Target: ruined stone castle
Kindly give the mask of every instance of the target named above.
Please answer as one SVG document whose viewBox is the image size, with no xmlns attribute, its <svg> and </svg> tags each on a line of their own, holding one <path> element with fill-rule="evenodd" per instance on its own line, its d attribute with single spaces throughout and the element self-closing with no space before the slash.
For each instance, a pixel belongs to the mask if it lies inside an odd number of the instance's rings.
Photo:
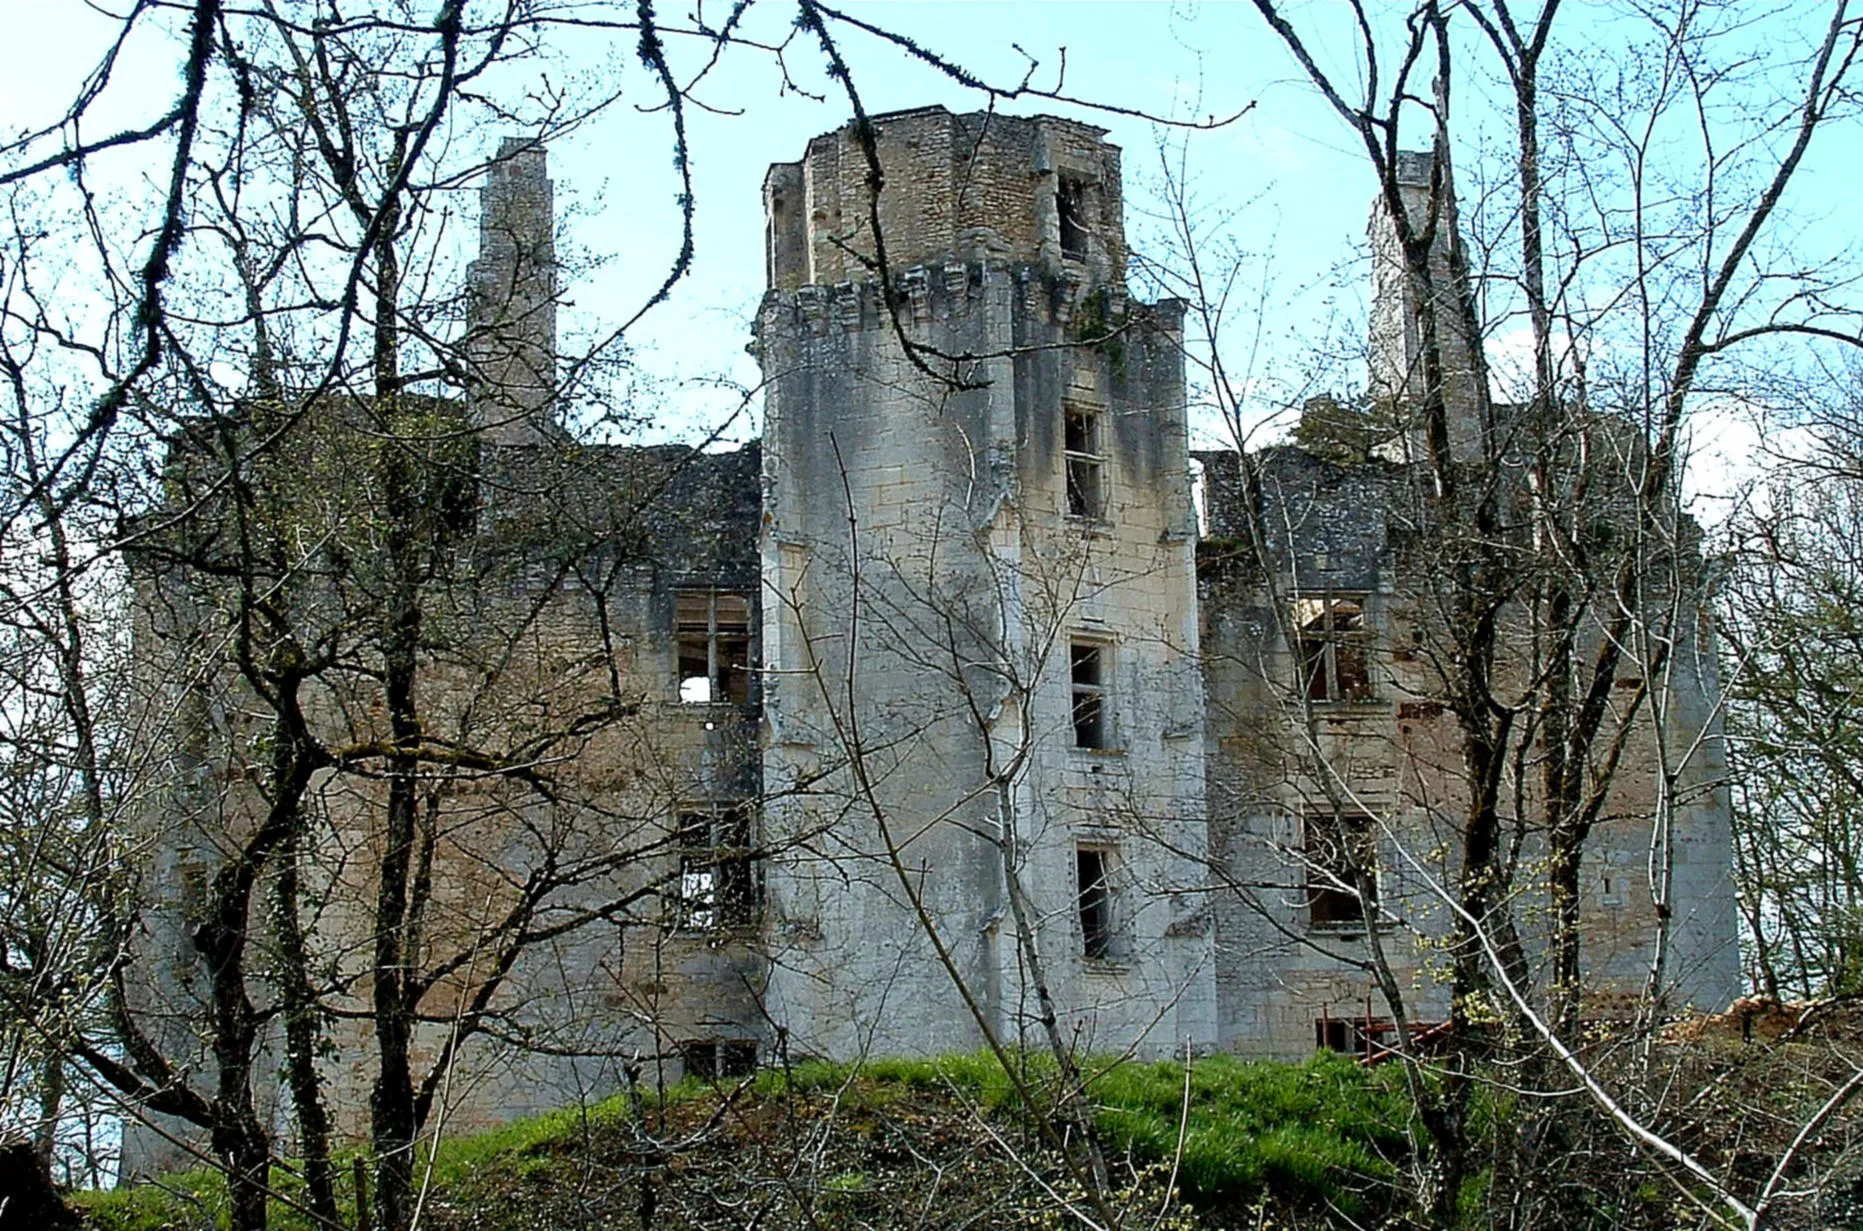
<svg viewBox="0 0 1863 1231">
<path fill-rule="evenodd" d="M 432 798 L 441 825 L 434 929 L 472 930 L 528 851 L 517 825 L 560 829 L 580 858 L 622 829 L 636 856 L 573 888 L 561 905 L 627 902 L 520 955 L 501 994 L 505 1027 L 456 1059 L 459 1118 L 498 1118 L 613 1088 L 622 1069 L 726 1074 L 772 1058 L 970 1051 L 985 1039 L 1154 1056 L 1213 1051 L 1278 1056 L 1377 1046 L 1390 1028 L 1363 964 L 1367 923 L 1377 921 L 1418 1020 L 1446 1016 L 1436 879 L 1450 878 L 1458 795 L 1455 729 L 1405 631 L 1413 597 L 1397 559 L 1408 464 L 1396 449 L 1352 462 L 1282 445 L 1254 456 L 1246 479 L 1235 455 L 1190 449 L 1181 303 L 1138 303 L 1126 290 L 1120 151 L 1090 124 L 926 108 L 820 136 L 765 179 L 768 283 L 753 341 L 766 380 L 762 441 L 735 452 L 577 446 L 553 420 L 554 280 L 544 152 L 509 142 L 483 193 L 482 253 L 474 268 L 477 453 L 465 540 L 504 571 L 448 600 L 470 649 L 435 657 L 426 686 L 459 747 L 612 695 L 626 705 L 537 756 L 564 784 L 545 804 L 510 802 L 485 780 L 454 776 Z M 1667 967 L 1678 1001 L 1723 1004 L 1738 988 L 1727 794 L 1721 786 L 1711 653 L 1675 654 L 1663 720 L 1693 752 L 1672 798 L 1675 919 Z M 1586 964 L 1596 988 L 1635 991 L 1648 961 L 1652 771 L 1634 747 L 1585 869 Z M 207 834 L 239 809 L 203 768 L 239 738 L 234 708 L 167 672 L 173 712 L 199 715 L 183 797 Z M 1403 277 L 1375 270 L 1373 379 L 1401 400 L 1417 346 Z M 178 899 L 150 943 L 173 954 L 170 982 L 150 999 L 186 997 L 187 842 L 160 856 Z M 369 849 L 373 789 L 330 776 L 317 788 L 332 830 Z M 564 565 L 560 529 L 527 536 L 527 517 L 544 494 L 559 496 L 593 532 Z M 331 697 L 313 717 L 354 741 L 380 723 L 368 702 Z M 321 926 L 334 937 L 363 918 L 338 868 L 324 885 Z M 199 607 L 163 615 L 148 642 L 179 638 L 202 619 Z M 438 1051 L 453 983 L 440 979 L 427 1051 Z M 331 956 L 332 969 L 361 972 L 368 956 L 357 945 Z M 1348 842 L 1373 866 L 1362 878 L 1341 865 Z M 1270 528 L 1244 560 L 1244 522 Z"/>
</svg>

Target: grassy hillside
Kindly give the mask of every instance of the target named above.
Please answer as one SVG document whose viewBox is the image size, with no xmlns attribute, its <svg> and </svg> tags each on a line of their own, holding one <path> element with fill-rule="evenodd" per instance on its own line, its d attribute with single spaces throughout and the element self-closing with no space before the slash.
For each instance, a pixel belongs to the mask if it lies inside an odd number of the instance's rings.
<svg viewBox="0 0 1863 1231">
<path fill-rule="evenodd" d="M 633 1231 L 809 1231 L 1088 1227 L 1080 1186 L 991 1057 L 966 1055 L 850 1067 L 813 1062 L 740 1082 L 680 1085 L 661 1098 L 622 1098 L 557 1112 L 475 1137 L 447 1138 L 423 1162 L 422 1231 L 524 1231 L 589 1227 Z M 1117 1224 L 1146 1231 L 1408 1229 L 1431 1160 L 1418 1154 L 1410 1098 L 1396 1065 L 1371 1071 L 1326 1052 L 1298 1065 L 1203 1059 L 1193 1065 L 1106 1063 L 1095 1068 L 1089 1090 L 1096 1130 L 1110 1167 Z M 1661 1033 L 1647 1052 L 1601 1031 L 1585 1047 L 1594 1070 L 1662 1131 L 1741 1193 L 1758 1193 L 1808 1118 L 1850 1078 L 1863 1040 L 1863 1011 L 1794 1017 L 1789 1028 L 1722 1018 L 1693 1019 Z M 1477 1156 L 1461 1194 L 1458 1231 L 1514 1226 L 1577 1231 L 1681 1231 L 1703 1225 L 1698 1200 L 1581 1097 L 1523 1097 L 1515 1078 L 1539 1057 L 1501 1054 L 1477 1067 L 1468 1138 Z M 1863 1100 L 1822 1121 L 1795 1155 L 1775 1231 L 1863 1231 Z M 118 1193 L 84 1195 L 76 1202 L 97 1231 L 204 1231 L 222 1224 L 223 1186 L 205 1171 Z M 276 1169 L 273 1228 L 310 1231 L 289 1168 Z M 1038 1101 L 1051 1106 L 1052 1066 L 1032 1056 L 1022 1077 Z M 349 1160 L 343 1160 L 344 1198 L 354 1200 Z"/>
<path fill-rule="evenodd" d="M 1055 1151 L 1044 1148 L 1004 1074 L 988 1056 L 953 1056 L 928 1061 L 877 1061 L 858 1069 L 818 1063 L 762 1073 L 751 1083 L 687 1084 L 652 1102 L 622 1097 L 521 1122 L 485 1135 L 444 1141 L 428 1161 L 423 1224 L 435 1231 L 526 1231 L 543 1228 L 860 1227 L 1056 1226 L 1077 1189 Z M 1109 1065 L 1092 1080 L 1092 1099 L 1123 1204 L 1168 1228 L 1255 1226 L 1258 1205 L 1322 1226 L 1326 1211 L 1375 1222 L 1391 1201 L 1393 1181 L 1407 1156 L 1405 1100 L 1394 1069 L 1370 1073 L 1327 1053 L 1299 1066 L 1203 1059 L 1189 1070 L 1174 1063 Z M 102 1231 L 208 1228 L 219 1222 L 221 1184 L 206 1172 L 78 1200 L 89 1223 Z M 273 1226 L 294 1231 L 310 1221 L 290 1204 L 297 1185 L 281 1168 Z M 1046 1066 L 1030 1061 L 1030 1079 L 1048 1081 Z"/>
</svg>

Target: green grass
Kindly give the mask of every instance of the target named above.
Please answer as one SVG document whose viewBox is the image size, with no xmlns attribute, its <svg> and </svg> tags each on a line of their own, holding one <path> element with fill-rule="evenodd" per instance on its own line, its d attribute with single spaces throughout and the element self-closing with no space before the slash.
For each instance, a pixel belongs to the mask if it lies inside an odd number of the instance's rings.
<svg viewBox="0 0 1863 1231">
<path fill-rule="evenodd" d="M 1187 1197 L 1199 1204 L 1224 1205 L 1266 1197 L 1312 1209 L 1329 1203 L 1355 1215 L 1379 1203 L 1365 1194 L 1385 1188 L 1406 1148 L 1407 1098 L 1394 1070 L 1370 1071 L 1325 1052 L 1302 1064 L 1243 1062 L 1218 1056 L 1193 1065 L 1178 1182 Z M 931 1109 L 954 1097 L 998 1116 L 1022 1113 L 1015 1085 L 989 1053 L 869 1061 L 858 1068 L 815 1061 L 757 1075 L 752 1097 L 840 1095 L 843 1107 L 877 1109 L 922 1100 Z M 433 1192 L 469 1203 L 477 1192 L 495 1192 L 502 1179 L 547 1182 L 556 1162 L 616 1129 L 629 1113 L 624 1097 L 588 1106 L 567 1108 L 473 1136 L 445 1139 L 433 1160 Z M 1091 1066 L 1090 1095 L 1109 1151 L 1164 1168 L 1176 1157 L 1185 1094 L 1182 1063 L 1098 1062 Z M 163 1178 L 163 1186 L 81 1195 L 75 1201 L 101 1231 L 159 1231 L 166 1226 L 224 1225 L 224 1184 L 215 1174 L 201 1171 Z M 1025 1083 L 1039 1094 L 1052 1085 L 1056 1066 L 1044 1055 L 1019 1056 Z M 278 1231 L 299 1231 L 309 1220 L 285 1202 L 277 1202 L 272 1225 Z M 712 1098 L 712 1088 L 690 1081 L 667 1091 L 666 1104 Z M 338 1161 L 339 1193 L 353 1200 L 349 1156 Z M 301 1183 L 281 1168 L 280 1191 L 300 1197 Z"/>
<path fill-rule="evenodd" d="M 1179 1182 L 1188 1196 L 1203 1202 L 1230 1202 L 1265 1193 L 1302 1204 L 1331 1202 L 1350 1212 L 1362 1207 L 1361 1190 L 1380 1186 L 1394 1175 L 1393 1160 L 1406 1152 L 1407 1099 L 1394 1071 L 1369 1072 L 1329 1052 L 1301 1064 L 1243 1062 L 1221 1056 L 1196 1062 L 1191 1073 Z M 1091 1087 L 1107 1137 L 1148 1159 L 1167 1162 L 1176 1152 L 1185 1096 L 1184 1069 L 1179 1063 L 1122 1064 L 1099 1077 Z"/>
<path fill-rule="evenodd" d="M 758 1075 L 757 1086 L 760 1093 L 827 1093 L 847 1086 L 850 1094 L 863 1105 L 882 1105 L 917 1091 L 958 1091 L 987 1110 L 1001 1110 L 1017 1103 L 1016 1087 L 992 1054 L 980 1052 L 924 1058 L 873 1059 L 857 1066 L 820 1061 L 806 1061 L 787 1071 L 766 1069 Z M 1029 1084 L 1038 1087 L 1052 1080 L 1054 1063 L 1045 1057 L 1031 1054 L 1017 1057 Z"/>
<path fill-rule="evenodd" d="M 1363 1208 L 1362 1189 L 1384 1186 L 1395 1174 L 1393 1161 L 1407 1153 L 1408 1100 L 1395 1067 L 1371 1073 L 1334 1053 L 1320 1053 L 1304 1063 L 1245 1062 L 1226 1057 L 1207 1058 L 1193 1064 L 1178 1181 L 1187 1195 L 1202 1202 L 1231 1202 L 1267 1193 L 1304 1204 L 1334 1203 L 1349 1212 Z M 761 1091 L 827 1092 L 847 1086 L 847 1096 L 858 1106 L 882 1105 L 906 1097 L 911 1090 L 953 1090 L 991 1111 L 1014 1110 L 1018 1101 L 1013 1084 L 990 1053 L 870 1061 L 855 1074 L 847 1066 L 810 1061 L 788 1074 L 770 1070 L 758 1078 Z M 1182 1063 L 1102 1063 L 1091 1066 L 1090 1093 L 1108 1146 L 1147 1162 L 1168 1163 L 1176 1156 L 1185 1085 Z M 1053 1080 L 1054 1064 L 1043 1055 L 1022 1056 L 1028 1083 L 1039 1092 Z"/>
<path fill-rule="evenodd" d="M 585 1107 L 573 1106 L 518 1121 L 477 1135 L 444 1139 L 433 1160 L 433 1188 L 444 1192 L 486 1169 L 511 1165 L 514 1160 L 526 1160 L 573 1147 L 619 1125 L 627 1115 L 627 1098 L 623 1094 Z M 416 1183 L 421 1183 L 422 1171 L 416 1170 Z M 688 1098 L 695 1092 L 681 1091 Z"/>
<path fill-rule="evenodd" d="M 74 1193 L 70 1203 L 85 1214 L 95 1226 L 112 1231 L 157 1231 L 172 1226 L 224 1225 L 226 1218 L 226 1192 L 223 1179 L 217 1172 L 203 1169 L 164 1175 L 157 1184 L 141 1184 L 128 1188 L 102 1192 Z"/>
<path fill-rule="evenodd" d="M 446 1137 L 432 1160 L 432 1192 L 452 1192 L 474 1178 L 501 1171 L 521 1177 L 539 1168 L 544 1156 L 571 1150 L 618 1124 L 627 1114 L 627 1096 L 618 1095 L 592 1105 L 563 1108 L 469 1136 Z M 101 1231 L 159 1231 L 174 1227 L 226 1226 L 226 1187 L 222 1175 L 205 1168 L 161 1177 L 160 1182 L 111 1191 L 75 1193 L 69 1200 Z M 292 1203 L 303 1201 L 303 1181 L 290 1167 L 274 1170 L 273 1188 L 286 1199 L 272 1202 L 268 1225 L 275 1231 L 311 1231 L 314 1222 Z M 346 1152 L 333 1161 L 340 1214 L 354 1222 L 353 1152 Z M 693 1081 L 669 1089 L 661 1101 L 664 1106 L 705 1096 L 707 1088 Z M 424 1154 L 416 1172 L 416 1184 L 422 1184 L 428 1159 Z"/>
</svg>

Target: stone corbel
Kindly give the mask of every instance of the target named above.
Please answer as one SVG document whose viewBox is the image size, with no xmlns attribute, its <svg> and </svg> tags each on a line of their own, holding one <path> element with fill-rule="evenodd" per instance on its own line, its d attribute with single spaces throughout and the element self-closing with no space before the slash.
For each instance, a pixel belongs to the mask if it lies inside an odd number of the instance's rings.
<svg viewBox="0 0 1863 1231">
<path fill-rule="evenodd" d="M 835 287 L 835 304 L 837 321 L 843 329 L 857 330 L 861 323 L 861 288 L 852 282 L 844 282 Z"/>
<path fill-rule="evenodd" d="M 931 313 L 929 296 L 930 290 L 929 272 L 925 266 L 917 265 L 906 270 L 901 279 L 901 286 L 910 304 L 913 318 L 917 322 L 928 321 Z"/>
<path fill-rule="evenodd" d="M 796 293 L 797 302 L 806 330 L 810 335 L 819 336 L 826 332 L 827 316 L 826 290 L 822 287 L 812 285 L 799 288 Z"/>
<path fill-rule="evenodd" d="M 1056 323 L 1064 326 L 1072 323 L 1082 298 L 1086 282 L 1085 276 L 1079 270 L 1067 269 L 1061 276 L 1061 293 L 1056 308 Z"/>
</svg>

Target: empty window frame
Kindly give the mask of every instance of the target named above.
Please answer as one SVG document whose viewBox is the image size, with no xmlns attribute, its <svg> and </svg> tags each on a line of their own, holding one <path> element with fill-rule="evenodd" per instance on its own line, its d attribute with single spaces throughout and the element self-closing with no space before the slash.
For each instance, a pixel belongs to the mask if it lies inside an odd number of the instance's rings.
<svg viewBox="0 0 1863 1231">
<path fill-rule="evenodd" d="M 1107 702 L 1107 684 L 1109 676 L 1110 648 L 1103 642 L 1075 640 L 1069 643 L 1071 718 L 1075 747 L 1086 749 L 1105 749 L 1111 746 Z"/>
<path fill-rule="evenodd" d="M 688 1040 L 679 1044 L 686 1076 L 707 1080 L 747 1077 L 755 1073 L 757 1066 L 757 1043 L 751 1040 L 729 1039 L 725 1040 Z"/>
<path fill-rule="evenodd" d="M 1600 871 L 1599 880 L 1600 902 L 1602 906 L 1614 908 L 1625 906 L 1625 875 L 1623 870 L 1613 865 L 1608 856 Z"/>
<path fill-rule="evenodd" d="M 1316 1050 L 1326 1050 L 1370 1058 L 1395 1042 L 1396 1027 L 1389 1019 L 1366 1016 L 1358 1018 L 1323 1017 L 1315 1019 L 1315 1034 Z"/>
<path fill-rule="evenodd" d="M 1367 906 L 1376 906 L 1376 830 L 1370 817 L 1356 813 L 1314 812 L 1304 819 L 1304 855 L 1309 926 L 1318 929 L 1359 929 L 1365 924 Z"/>
<path fill-rule="evenodd" d="M 760 904 L 759 879 L 755 858 L 751 809 L 745 805 L 707 805 L 685 809 L 678 815 L 678 878 L 674 920 L 680 930 L 699 931 L 749 926 L 756 921 Z"/>
<path fill-rule="evenodd" d="M 683 591 L 676 596 L 676 641 L 678 661 L 678 694 L 681 702 L 743 704 L 749 700 L 750 658 L 750 598 L 744 593 L 709 591 Z"/>
<path fill-rule="evenodd" d="M 1114 925 L 1113 897 L 1110 879 L 1111 852 L 1101 847 L 1081 846 L 1076 849 L 1077 916 L 1081 936 L 1083 957 L 1091 961 L 1103 961 L 1113 957 Z"/>
<path fill-rule="evenodd" d="M 1088 254 L 1090 229 L 1088 210 L 1089 186 L 1085 181 L 1062 175 L 1057 182 L 1056 199 L 1060 246 L 1064 257 L 1076 260 L 1084 260 Z"/>
<path fill-rule="evenodd" d="M 1102 442 L 1103 416 L 1098 410 L 1069 404 L 1063 410 L 1063 426 L 1067 511 L 1070 516 L 1102 520 L 1107 514 L 1106 470 Z"/>
<path fill-rule="evenodd" d="M 1327 595 L 1294 599 L 1294 639 L 1302 692 L 1308 700 L 1320 702 L 1348 702 L 1372 699 L 1369 657 L 1370 630 L 1367 623 L 1363 596 Z"/>
</svg>

